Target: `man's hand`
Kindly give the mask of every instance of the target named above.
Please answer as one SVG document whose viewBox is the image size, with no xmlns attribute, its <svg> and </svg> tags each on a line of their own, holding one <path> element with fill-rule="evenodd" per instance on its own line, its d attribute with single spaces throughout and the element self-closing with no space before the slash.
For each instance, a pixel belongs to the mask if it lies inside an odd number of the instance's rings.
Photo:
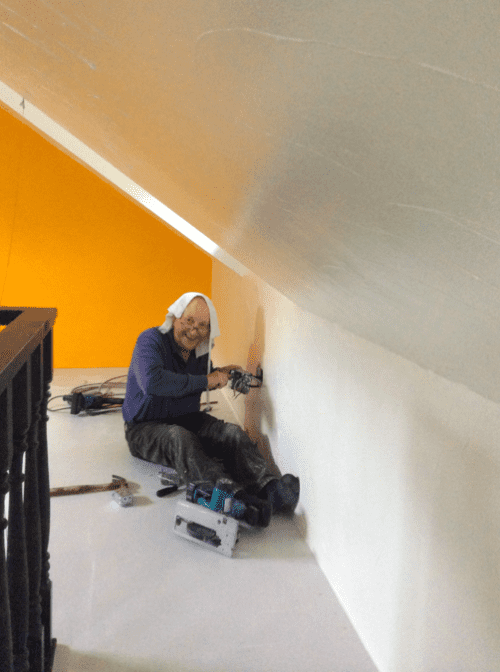
<svg viewBox="0 0 500 672">
<path fill-rule="evenodd" d="M 243 372 L 243 370 L 241 366 L 235 365 L 228 365 L 224 367 L 218 367 L 218 370 L 224 373 L 230 374 L 231 371 L 236 369 L 242 372 Z"/>
<path fill-rule="evenodd" d="M 208 374 L 207 378 L 208 380 L 208 390 L 219 389 L 227 385 L 229 378 L 229 372 L 221 369 Z"/>
</svg>

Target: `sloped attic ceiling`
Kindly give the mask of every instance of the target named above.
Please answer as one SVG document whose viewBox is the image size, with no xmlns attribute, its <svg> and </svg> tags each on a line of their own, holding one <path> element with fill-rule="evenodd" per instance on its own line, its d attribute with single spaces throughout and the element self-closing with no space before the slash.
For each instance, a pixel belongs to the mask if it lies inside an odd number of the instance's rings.
<svg viewBox="0 0 500 672">
<path fill-rule="evenodd" d="M 389 3 L 376 0 L 205 1 L 5 0 L 0 1 L 0 79 L 298 305 L 499 402 L 500 359 L 496 342 L 500 331 L 500 175 L 498 157 L 500 141 L 500 5 L 489 0 L 401 0 Z"/>
</svg>

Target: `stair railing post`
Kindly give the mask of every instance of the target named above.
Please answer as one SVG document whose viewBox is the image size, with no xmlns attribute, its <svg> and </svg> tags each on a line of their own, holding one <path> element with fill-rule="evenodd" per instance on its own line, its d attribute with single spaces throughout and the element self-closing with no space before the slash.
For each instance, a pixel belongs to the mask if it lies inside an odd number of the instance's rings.
<svg viewBox="0 0 500 672">
<path fill-rule="evenodd" d="M 10 477 L 8 547 L 7 554 L 13 645 L 14 671 L 19 672 L 26 672 L 29 668 L 28 634 L 29 628 L 29 582 L 26 533 L 26 525 L 23 490 L 24 477 L 23 468 L 26 453 L 29 445 L 28 436 L 31 419 L 30 365 L 27 361 L 15 376 L 12 384 L 13 396 L 13 437 L 14 447 Z"/>
<path fill-rule="evenodd" d="M 41 535 L 41 584 L 42 622 L 44 630 L 45 649 L 44 654 L 46 670 L 51 670 L 55 652 L 56 640 L 52 638 L 52 583 L 50 579 L 50 555 L 48 551 L 50 528 L 50 492 L 47 432 L 47 423 L 49 419 L 47 409 L 50 393 L 50 385 L 53 375 L 53 333 L 49 323 L 43 342 L 42 357 L 42 388 L 41 421 L 39 427 L 39 462 L 38 466 L 40 491 Z"/>
<path fill-rule="evenodd" d="M 38 470 L 39 448 L 39 428 L 41 416 L 40 409 L 42 399 L 41 368 L 41 344 L 31 354 L 30 367 L 31 419 L 28 436 L 28 449 L 26 455 L 24 502 L 26 529 L 29 587 L 29 624 L 28 645 L 30 660 L 29 672 L 44 672 L 44 635 L 41 616 L 42 612 L 40 591 L 41 583 L 42 550 L 41 527 L 40 496 L 40 487 Z"/>
<path fill-rule="evenodd" d="M 5 511 L 5 497 L 9 489 L 9 479 L 8 472 L 12 458 L 13 449 L 12 426 L 12 388 L 9 384 L 0 395 L 0 672 L 11 672 L 13 665 L 12 638 L 9 592 L 4 531 L 7 526 L 7 521 L 4 517 Z"/>
</svg>

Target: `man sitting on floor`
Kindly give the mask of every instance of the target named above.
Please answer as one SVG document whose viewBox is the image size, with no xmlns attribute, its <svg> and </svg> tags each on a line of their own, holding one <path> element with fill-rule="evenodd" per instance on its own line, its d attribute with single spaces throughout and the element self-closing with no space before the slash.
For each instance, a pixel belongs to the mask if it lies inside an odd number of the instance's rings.
<svg viewBox="0 0 500 672">
<path fill-rule="evenodd" d="M 140 458 L 175 469 L 184 483 L 199 481 L 211 481 L 214 485 L 219 478 L 228 478 L 234 481 L 236 497 L 251 498 L 253 503 L 258 502 L 261 512 L 260 525 L 267 526 L 271 512 L 293 512 L 299 499 L 299 478 L 287 473 L 278 480 L 256 446 L 239 426 L 219 420 L 200 410 L 201 393 L 205 390 L 219 389 L 228 384 L 231 369 L 242 369 L 234 364 L 213 370 L 210 358 L 213 340 L 219 333 L 216 311 L 210 299 L 199 293 L 186 293 L 170 306 L 164 324 L 160 327 L 147 329 L 139 335 L 133 352 L 122 411 L 125 422 L 125 435 L 131 454 Z"/>
</svg>

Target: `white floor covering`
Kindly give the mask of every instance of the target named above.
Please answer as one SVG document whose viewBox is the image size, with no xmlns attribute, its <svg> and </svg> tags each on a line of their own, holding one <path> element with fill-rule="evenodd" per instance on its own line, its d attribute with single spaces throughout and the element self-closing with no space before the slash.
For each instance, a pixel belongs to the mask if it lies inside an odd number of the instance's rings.
<svg viewBox="0 0 500 672">
<path fill-rule="evenodd" d="M 377 672 L 299 531 L 294 517 L 274 517 L 268 529 L 243 530 L 232 559 L 178 537 L 173 532 L 174 511 L 177 499 L 186 497 L 182 491 L 161 499 L 155 493 L 161 486 L 156 467 L 132 458 L 125 442 L 121 412 L 92 416 L 70 414 L 69 410 L 49 412 L 48 432 L 51 487 L 108 483 L 114 473 L 135 484 L 135 504 L 130 508 L 119 507 L 108 492 L 51 498 L 50 556 L 53 591 L 53 637 L 57 638 L 54 672 L 164 672 Z M 78 385 L 104 381 L 126 372 L 122 369 L 55 369 L 51 395 L 69 394 Z M 216 416 L 232 421 L 230 409 L 219 392 Z M 60 399 L 48 403 L 55 408 L 65 403 Z"/>
</svg>

